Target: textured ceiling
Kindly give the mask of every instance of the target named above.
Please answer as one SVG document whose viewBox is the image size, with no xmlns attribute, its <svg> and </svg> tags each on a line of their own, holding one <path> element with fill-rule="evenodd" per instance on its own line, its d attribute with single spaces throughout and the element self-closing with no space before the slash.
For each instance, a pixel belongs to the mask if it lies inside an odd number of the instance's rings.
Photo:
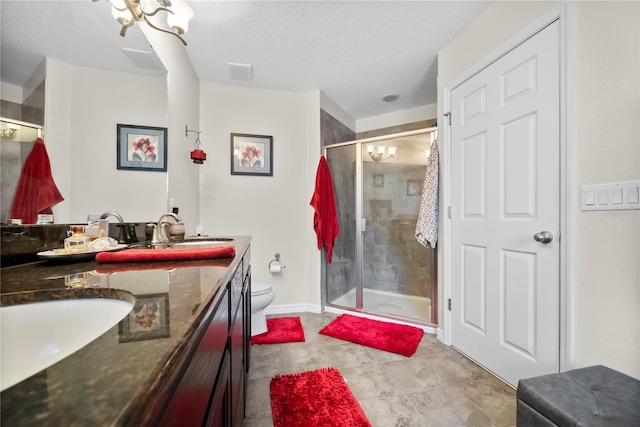
<svg viewBox="0 0 640 427">
<path fill-rule="evenodd" d="M 436 103 L 437 53 L 460 32 L 488 5 L 489 1 L 296 1 L 189 1 L 196 14 L 185 37 L 188 43 L 187 52 L 200 79 L 206 81 L 263 88 L 296 91 L 321 90 L 356 119 Z M 45 55 L 73 64 L 120 71 L 158 74 L 164 71 L 135 67 L 121 51 L 122 46 L 149 51 L 149 44 L 137 26 L 130 28 L 125 38 L 119 37 L 119 26 L 111 16 L 108 3 L 104 1 L 25 1 L 1 0 L 0 4 L 1 24 L 1 80 L 21 87 Z M 250 81 L 231 78 L 226 62 L 252 64 L 254 78 Z M 399 98 L 390 104 L 380 100 L 386 93 L 399 93 Z"/>
</svg>

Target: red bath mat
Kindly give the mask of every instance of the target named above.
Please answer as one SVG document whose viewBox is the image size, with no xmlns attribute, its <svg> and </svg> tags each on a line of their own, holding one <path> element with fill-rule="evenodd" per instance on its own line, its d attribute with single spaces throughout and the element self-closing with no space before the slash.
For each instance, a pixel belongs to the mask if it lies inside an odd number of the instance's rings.
<svg viewBox="0 0 640 427">
<path fill-rule="evenodd" d="M 415 327 L 370 319 L 366 318 L 343 314 L 323 328 L 318 333 L 358 344 L 382 350 L 400 354 L 409 357 L 414 354 L 424 333 L 422 329 Z"/>
<path fill-rule="evenodd" d="M 251 339 L 252 344 L 272 344 L 296 342 L 305 342 L 304 331 L 299 317 L 282 317 L 280 318 L 270 318 L 266 320 L 268 331 L 262 334 L 253 336 Z"/>
<path fill-rule="evenodd" d="M 364 412 L 351 392 L 340 372 L 333 367 L 295 374 L 280 375 L 273 378 L 270 384 L 271 402 L 274 427 L 367 427 L 371 426 Z"/>
</svg>

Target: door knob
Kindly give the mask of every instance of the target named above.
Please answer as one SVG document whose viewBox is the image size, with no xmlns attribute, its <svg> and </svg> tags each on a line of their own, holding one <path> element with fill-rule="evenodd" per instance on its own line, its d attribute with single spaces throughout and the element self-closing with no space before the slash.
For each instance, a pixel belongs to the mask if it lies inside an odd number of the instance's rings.
<svg viewBox="0 0 640 427">
<path fill-rule="evenodd" d="M 536 233 L 533 237 L 535 241 L 540 242 L 544 244 L 548 244 L 549 243 L 553 240 L 553 234 L 547 231 L 541 231 L 543 232 Z"/>
</svg>

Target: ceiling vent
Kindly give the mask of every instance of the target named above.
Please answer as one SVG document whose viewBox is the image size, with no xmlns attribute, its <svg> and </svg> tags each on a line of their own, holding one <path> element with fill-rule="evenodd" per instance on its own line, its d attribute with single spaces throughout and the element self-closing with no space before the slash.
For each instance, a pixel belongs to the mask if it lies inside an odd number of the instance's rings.
<svg viewBox="0 0 640 427">
<path fill-rule="evenodd" d="M 145 51 L 127 48 L 122 48 L 122 50 L 129 59 L 133 64 L 139 67 L 158 69 L 163 69 L 163 66 L 156 54 L 152 51 Z"/>
<path fill-rule="evenodd" d="M 230 78 L 249 80 L 253 80 L 253 74 L 252 65 L 248 64 L 244 64 L 227 62 L 230 72 Z"/>
</svg>

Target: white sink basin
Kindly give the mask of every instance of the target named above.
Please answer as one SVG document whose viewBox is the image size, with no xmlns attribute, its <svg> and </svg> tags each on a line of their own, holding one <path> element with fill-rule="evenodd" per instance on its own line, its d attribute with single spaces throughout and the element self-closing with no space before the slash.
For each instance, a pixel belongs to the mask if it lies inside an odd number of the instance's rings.
<svg viewBox="0 0 640 427">
<path fill-rule="evenodd" d="M 0 390 L 4 390 L 45 369 L 82 348 L 114 326 L 130 312 L 133 306 L 130 302 L 115 299 L 93 298 L 69 299 L 13 305 L 0 308 L 1 349 Z"/>
</svg>

